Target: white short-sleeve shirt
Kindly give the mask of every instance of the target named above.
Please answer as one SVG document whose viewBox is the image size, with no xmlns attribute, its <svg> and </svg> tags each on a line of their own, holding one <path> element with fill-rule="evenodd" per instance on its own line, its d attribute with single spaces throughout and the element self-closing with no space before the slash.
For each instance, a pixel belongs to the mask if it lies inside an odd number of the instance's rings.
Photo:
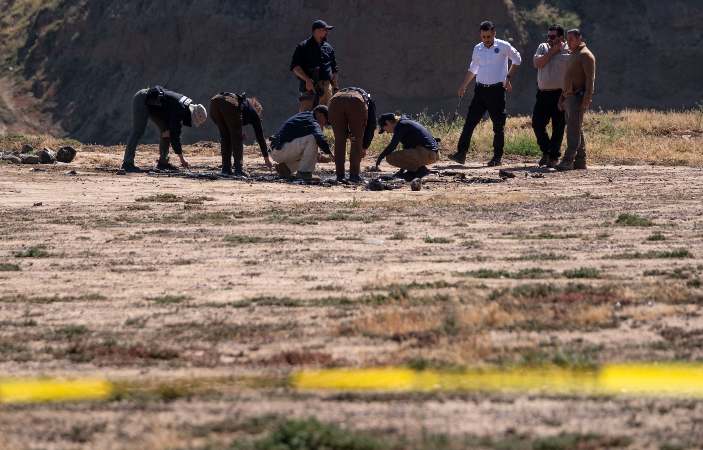
<svg viewBox="0 0 703 450">
<path fill-rule="evenodd" d="M 476 75 L 476 81 L 481 84 L 490 85 L 505 82 L 508 72 L 508 59 L 515 65 L 520 65 L 522 62 L 521 54 L 508 42 L 500 39 L 495 39 L 493 47 L 487 48 L 482 42 L 474 47 L 469 70 Z"/>
</svg>

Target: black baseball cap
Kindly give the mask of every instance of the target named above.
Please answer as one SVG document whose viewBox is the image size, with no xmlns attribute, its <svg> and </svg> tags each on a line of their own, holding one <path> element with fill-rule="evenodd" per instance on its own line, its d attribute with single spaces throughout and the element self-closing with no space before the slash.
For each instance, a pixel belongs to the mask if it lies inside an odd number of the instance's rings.
<svg viewBox="0 0 703 450">
<path fill-rule="evenodd" d="M 320 29 L 333 30 L 335 27 L 328 24 L 325 21 L 317 19 L 319 20 L 314 21 L 312 26 L 312 30 L 314 31 L 318 29 Z"/>
<path fill-rule="evenodd" d="M 381 115 L 378 119 L 379 130 L 379 134 L 385 133 L 384 132 L 383 128 L 388 121 L 395 121 L 397 116 L 393 113 L 386 113 Z"/>
</svg>

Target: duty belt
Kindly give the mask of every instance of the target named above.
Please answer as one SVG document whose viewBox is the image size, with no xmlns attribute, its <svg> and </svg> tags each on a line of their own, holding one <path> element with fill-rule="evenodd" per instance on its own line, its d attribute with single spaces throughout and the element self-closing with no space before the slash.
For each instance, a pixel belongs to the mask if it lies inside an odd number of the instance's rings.
<svg viewBox="0 0 703 450">
<path fill-rule="evenodd" d="M 503 83 L 501 82 L 493 84 L 488 84 L 478 83 L 477 81 L 476 85 L 477 87 L 486 88 L 490 88 L 499 86 L 503 86 Z"/>
</svg>

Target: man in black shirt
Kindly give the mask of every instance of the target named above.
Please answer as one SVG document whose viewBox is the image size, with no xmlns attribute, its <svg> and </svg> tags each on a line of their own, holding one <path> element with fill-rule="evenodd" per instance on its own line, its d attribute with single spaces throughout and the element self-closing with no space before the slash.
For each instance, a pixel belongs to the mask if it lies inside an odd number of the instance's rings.
<svg viewBox="0 0 703 450">
<path fill-rule="evenodd" d="M 380 165 L 384 158 L 390 164 L 401 169 L 397 175 L 408 180 L 424 177 L 430 173 L 426 165 L 436 163 L 439 159 L 439 147 L 437 142 L 430 132 L 423 126 L 417 122 L 403 117 L 398 117 L 391 113 L 380 115 L 378 122 L 380 130 L 379 134 L 386 132 L 393 133 L 393 137 L 387 148 L 377 157 L 376 168 Z M 399 143 L 403 145 L 403 150 L 395 151 Z"/>
<path fill-rule="evenodd" d="M 267 144 L 264 136 L 261 116 L 263 108 L 256 98 L 247 98 L 245 94 L 236 94 L 224 92 L 212 97 L 210 104 L 210 117 L 217 126 L 220 134 L 222 161 L 222 173 L 226 175 L 232 175 L 232 161 L 234 157 L 234 176 L 246 177 L 247 175 L 243 168 L 243 125 L 252 125 L 259 146 L 266 165 L 271 169 L 272 165 L 269 157 Z"/>
<path fill-rule="evenodd" d="M 179 156 L 181 165 L 186 168 L 190 166 L 182 155 L 181 135 L 182 125 L 199 127 L 207 121 L 207 112 L 203 105 L 193 103 L 191 99 L 181 94 L 167 90 L 159 86 L 148 89 L 143 89 L 136 93 L 133 99 L 133 129 L 126 147 L 122 167 L 127 172 L 140 173 L 141 169 L 135 166 L 134 161 L 138 142 L 144 134 L 148 121 L 152 120 L 160 130 L 160 142 L 159 146 L 160 156 L 157 166 L 158 170 L 178 170 L 169 163 L 169 146 Z"/>
<path fill-rule="evenodd" d="M 319 105 L 312 111 L 301 112 L 288 119 L 274 136 L 271 141 L 271 158 L 278 163 L 276 169 L 280 176 L 287 177 L 296 172 L 299 178 L 309 182 L 312 178 L 312 174 L 318 161 L 318 147 L 326 154 L 331 155 L 331 149 L 322 131 L 329 123 L 329 115 L 328 108 L 323 105 Z"/>
<path fill-rule="evenodd" d="M 334 49 L 327 41 L 328 32 L 335 28 L 320 20 L 316 20 L 312 27 L 312 36 L 298 44 L 293 55 L 290 69 L 300 81 L 299 111 L 309 111 L 318 105 L 327 105 L 330 99 L 337 89 L 338 83 L 338 69 Z"/>
</svg>

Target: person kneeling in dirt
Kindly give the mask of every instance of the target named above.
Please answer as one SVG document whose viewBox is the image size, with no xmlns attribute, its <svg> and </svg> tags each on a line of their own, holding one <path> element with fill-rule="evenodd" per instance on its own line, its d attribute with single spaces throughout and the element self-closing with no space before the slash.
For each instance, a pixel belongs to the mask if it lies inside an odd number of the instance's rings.
<svg viewBox="0 0 703 450">
<path fill-rule="evenodd" d="M 263 157 L 266 164 L 269 168 L 273 167 L 269 157 L 268 147 L 264 136 L 261 117 L 263 108 L 256 98 L 247 98 L 245 94 L 236 94 L 224 92 L 212 97 L 210 104 L 210 116 L 213 122 L 217 125 L 220 135 L 222 162 L 222 175 L 232 175 L 232 159 L 234 159 L 234 176 L 248 177 L 243 168 L 243 154 L 244 148 L 243 141 L 244 135 L 242 129 L 244 125 L 252 125 Z"/>
<path fill-rule="evenodd" d="M 361 162 L 372 142 L 376 126 L 376 108 L 375 103 L 370 94 L 360 88 L 350 87 L 340 91 L 333 96 L 329 103 L 329 112 L 331 124 L 334 131 L 336 172 L 337 181 L 343 182 L 345 177 L 346 142 L 348 137 L 351 137 L 350 165 L 350 173 L 349 182 L 358 183 L 362 182 L 360 171 Z"/>
<path fill-rule="evenodd" d="M 272 159 L 278 163 L 275 167 L 277 172 L 281 177 L 288 178 L 296 171 L 298 178 L 308 181 L 312 180 L 312 174 L 318 161 L 318 147 L 326 154 L 331 155 L 330 147 L 322 131 L 329 123 L 329 114 L 327 106 L 319 105 L 312 110 L 296 114 L 286 121 L 277 133 L 272 138 L 272 149 L 270 155 Z"/>
<path fill-rule="evenodd" d="M 141 168 L 135 167 L 134 161 L 137 145 L 144 133 L 149 119 L 156 124 L 160 131 L 160 141 L 159 148 L 160 156 L 157 166 L 158 170 L 178 170 L 169 163 L 169 147 L 173 147 L 174 152 L 179 156 L 181 165 L 186 168 L 190 166 L 182 155 L 181 134 L 182 125 L 199 127 L 207 121 L 207 111 L 203 105 L 193 103 L 191 99 L 182 94 L 170 91 L 159 86 L 138 91 L 133 98 L 133 129 L 126 147 L 122 167 L 127 172 L 142 172 Z"/>
<path fill-rule="evenodd" d="M 410 181 L 424 177 L 431 172 L 426 166 L 439 161 L 439 145 L 431 133 L 423 126 L 417 122 L 404 117 L 399 117 L 391 113 L 387 113 L 380 116 L 378 122 L 380 130 L 379 134 L 386 132 L 393 133 L 393 137 L 390 143 L 377 158 L 376 167 L 377 170 L 384 158 L 391 165 L 401 169 L 394 176 Z M 395 151 L 400 142 L 404 146 L 402 151 Z"/>
</svg>

